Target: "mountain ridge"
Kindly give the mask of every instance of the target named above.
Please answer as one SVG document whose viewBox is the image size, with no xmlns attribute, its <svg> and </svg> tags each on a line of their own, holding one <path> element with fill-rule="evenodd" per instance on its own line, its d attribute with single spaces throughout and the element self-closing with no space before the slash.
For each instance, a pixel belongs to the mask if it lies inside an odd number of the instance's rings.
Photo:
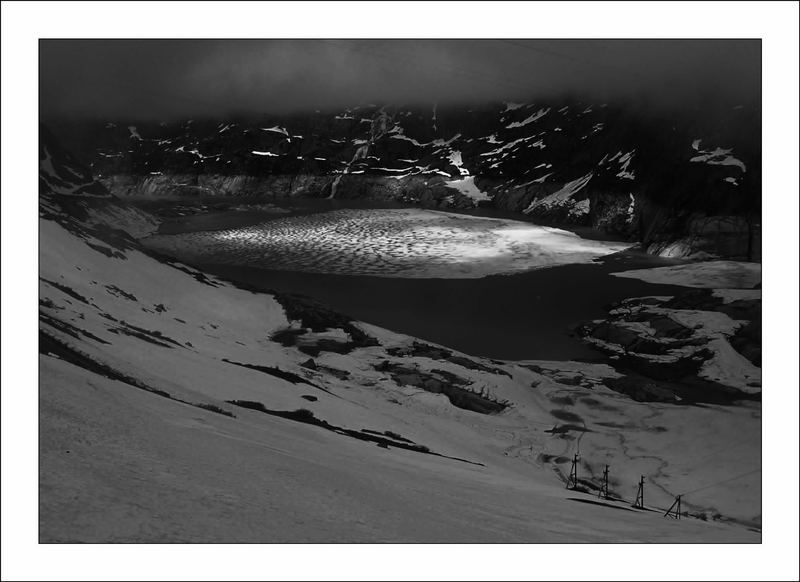
<svg viewBox="0 0 800 582">
<path fill-rule="evenodd" d="M 760 257 L 760 126 L 756 109 L 736 108 L 702 119 L 694 115 L 683 120 L 661 113 L 648 115 L 639 110 L 572 101 L 504 103 L 481 106 L 385 106 L 375 104 L 338 111 L 231 120 L 188 120 L 166 123 L 81 122 L 64 126 L 82 159 L 86 161 L 105 186 L 125 196 L 151 197 L 155 196 L 277 198 L 303 197 L 386 200 L 440 209 L 496 208 L 547 224 L 588 226 L 624 239 L 640 241 L 649 252 L 669 256 L 712 256 L 756 260 Z"/>
</svg>

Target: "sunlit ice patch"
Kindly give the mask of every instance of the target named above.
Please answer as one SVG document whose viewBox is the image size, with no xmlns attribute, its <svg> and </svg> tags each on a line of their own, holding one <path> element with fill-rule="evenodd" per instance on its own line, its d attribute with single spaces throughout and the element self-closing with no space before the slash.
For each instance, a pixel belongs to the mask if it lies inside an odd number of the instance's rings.
<svg viewBox="0 0 800 582">
<path fill-rule="evenodd" d="M 602 256 L 624 250 L 629 243 L 588 240 L 568 231 L 512 220 L 470 216 L 420 209 L 349 209 L 278 219 L 243 228 L 149 237 L 148 246 L 182 259 L 283 270 L 352 275 L 413 278 L 476 278 L 499 274 L 508 274 L 568 264 L 590 262 Z"/>
</svg>

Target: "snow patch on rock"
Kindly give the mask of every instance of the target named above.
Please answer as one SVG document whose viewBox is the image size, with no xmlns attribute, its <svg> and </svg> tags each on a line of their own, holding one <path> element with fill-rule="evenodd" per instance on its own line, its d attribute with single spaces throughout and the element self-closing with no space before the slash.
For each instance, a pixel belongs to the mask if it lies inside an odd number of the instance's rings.
<svg viewBox="0 0 800 582">
<path fill-rule="evenodd" d="M 550 111 L 549 107 L 540 109 L 521 122 L 514 122 L 506 126 L 506 129 L 510 129 L 514 128 L 523 127 L 529 124 L 534 122 L 543 117 Z"/>
<path fill-rule="evenodd" d="M 585 175 L 577 179 L 567 183 L 559 190 L 545 197 L 533 201 L 523 212 L 528 214 L 541 207 L 548 208 L 561 205 L 569 200 L 589 183 L 594 173 L 590 172 Z"/>
</svg>

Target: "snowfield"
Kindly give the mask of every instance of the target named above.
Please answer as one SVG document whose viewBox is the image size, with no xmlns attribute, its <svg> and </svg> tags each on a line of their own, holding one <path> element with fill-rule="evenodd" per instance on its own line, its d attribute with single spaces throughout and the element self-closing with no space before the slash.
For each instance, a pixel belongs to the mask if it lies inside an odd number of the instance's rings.
<svg viewBox="0 0 800 582">
<path fill-rule="evenodd" d="M 760 537 L 742 528 L 693 520 L 666 520 L 656 513 L 620 510 L 570 500 L 591 497 L 566 491 L 557 483 L 541 482 L 536 465 L 514 471 L 514 458 L 487 468 L 346 439 L 312 427 L 238 408 L 236 419 L 176 403 L 103 378 L 88 376 L 79 368 L 50 357 L 42 357 L 42 463 L 47 470 L 41 481 L 41 541 L 83 542 L 320 543 L 443 542 L 618 542 L 757 541 Z"/>
<path fill-rule="evenodd" d="M 761 282 L 761 263 L 729 261 L 706 261 L 681 265 L 629 271 L 613 273 L 614 276 L 621 277 L 635 278 L 654 283 L 676 284 L 690 287 L 727 289 L 751 289 Z"/>
</svg>

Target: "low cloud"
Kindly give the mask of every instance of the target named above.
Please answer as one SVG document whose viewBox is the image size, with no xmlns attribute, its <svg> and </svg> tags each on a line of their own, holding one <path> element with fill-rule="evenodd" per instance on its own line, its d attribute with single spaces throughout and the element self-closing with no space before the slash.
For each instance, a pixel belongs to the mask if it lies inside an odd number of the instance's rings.
<svg viewBox="0 0 800 582">
<path fill-rule="evenodd" d="M 759 40 L 230 40 L 44 40 L 40 42 L 40 105 L 43 118 L 161 119 L 195 116 L 225 117 L 234 114 L 286 113 L 300 110 L 333 109 L 368 102 L 413 103 L 470 103 L 555 97 L 568 94 L 589 100 L 638 102 L 652 107 L 707 108 L 760 104 L 761 80 L 761 46 Z"/>
</svg>

